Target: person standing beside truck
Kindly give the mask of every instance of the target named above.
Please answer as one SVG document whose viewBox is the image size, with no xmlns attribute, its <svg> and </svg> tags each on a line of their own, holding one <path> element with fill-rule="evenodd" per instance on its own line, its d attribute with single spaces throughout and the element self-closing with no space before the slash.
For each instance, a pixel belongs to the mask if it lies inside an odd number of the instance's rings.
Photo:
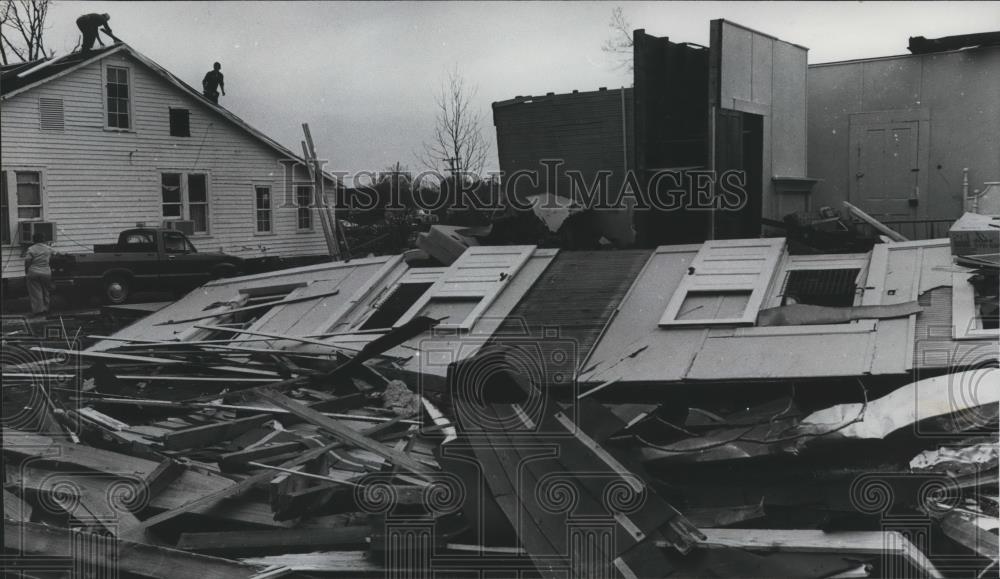
<svg viewBox="0 0 1000 579">
<path fill-rule="evenodd" d="M 33 243 L 25 253 L 25 272 L 27 289 L 33 316 L 46 316 L 49 312 L 52 282 L 52 271 L 50 265 L 50 261 L 54 251 L 46 241 L 44 235 L 36 232 L 33 237 Z"/>
</svg>

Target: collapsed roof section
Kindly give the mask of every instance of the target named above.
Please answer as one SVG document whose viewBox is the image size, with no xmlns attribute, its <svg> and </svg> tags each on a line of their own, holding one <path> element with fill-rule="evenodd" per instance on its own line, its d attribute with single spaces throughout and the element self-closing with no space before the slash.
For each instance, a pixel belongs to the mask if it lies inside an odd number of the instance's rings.
<svg viewBox="0 0 1000 579">
<path fill-rule="evenodd" d="M 784 238 L 715 241 L 629 252 L 575 252 L 540 249 L 533 246 L 472 246 L 448 268 L 411 268 L 399 257 L 380 257 L 333 263 L 212 282 L 93 347 L 102 352 L 128 340 L 191 344 L 224 339 L 231 345 L 307 351 L 358 351 L 381 334 L 421 316 L 440 320 L 438 327 L 386 352 L 384 360 L 399 371 L 443 378 L 449 364 L 473 356 L 492 336 L 541 345 L 538 379 L 548 375 L 547 359 L 558 349 L 565 360 L 558 370 L 580 384 L 620 383 L 646 385 L 867 376 L 901 376 L 911 372 L 971 366 L 998 359 L 996 325 L 978 312 L 974 269 L 953 265 L 948 240 L 879 244 L 868 254 L 790 255 Z"/>
</svg>

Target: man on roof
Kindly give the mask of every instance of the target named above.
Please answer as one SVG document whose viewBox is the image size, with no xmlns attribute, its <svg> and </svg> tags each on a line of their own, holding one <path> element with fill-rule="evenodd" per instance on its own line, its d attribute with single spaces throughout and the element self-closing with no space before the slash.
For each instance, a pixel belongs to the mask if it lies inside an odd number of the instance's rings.
<svg viewBox="0 0 1000 579">
<path fill-rule="evenodd" d="M 221 88 L 221 94 L 225 96 L 224 79 L 223 73 L 221 73 L 221 63 L 215 62 L 211 71 L 207 72 L 203 80 L 203 95 L 214 103 L 218 103 L 218 99 L 220 95 L 219 91 Z"/>
<path fill-rule="evenodd" d="M 80 16 L 76 21 L 77 25 L 83 36 L 81 51 L 83 53 L 89 52 L 93 47 L 95 39 L 103 48 L 104 44 L 100 39 L 99 32 L 102 31 L 116 42 L 120 41 L 112 32 L 109 26 L 110 15 L 106 13 L 101 14 L 93 13 Z"/>
</svg>

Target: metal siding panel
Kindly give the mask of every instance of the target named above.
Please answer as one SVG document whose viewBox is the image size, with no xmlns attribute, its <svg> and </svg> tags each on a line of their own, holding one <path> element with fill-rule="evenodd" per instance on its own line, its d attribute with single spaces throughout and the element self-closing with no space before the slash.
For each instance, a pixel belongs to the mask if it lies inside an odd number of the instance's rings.
<svg viewBox="0 0 1000 579">
<path fill-rule="evenodd" d="M 870 358 L 868 339 L 859 339 L 858 335 L 820 333 L 815 335 L 732 337 L 707 338 L 697 354 L 690 370 L 685 377 L 689 379 L 704 380 L 755 379 L 842 376 L 860 375 L 867 372 Z"/>
</svg>

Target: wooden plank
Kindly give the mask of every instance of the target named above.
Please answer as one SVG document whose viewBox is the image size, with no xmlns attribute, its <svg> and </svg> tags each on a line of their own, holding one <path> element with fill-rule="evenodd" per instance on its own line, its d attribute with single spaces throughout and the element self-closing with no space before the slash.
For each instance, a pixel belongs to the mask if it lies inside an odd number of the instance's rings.
<svg viewBox="0 0 1000 579">
<path fill-rule="evenodd" d="M 30 521 L 33 510 L 32 506 L 6 489 L 2 489 L 3 495 L 3 505 L 4 509 L 3 514 L 3 518 L 17 521 Z"/>
<path fill-rule="evenodd" d="M 231 472 L 245 467 L 249 462 L 277 455 L 289 453 L 301 449 L 304 445 L 298 441 L 293 441 L 291 442 L 281 442 L 263 445 L 223 454 L 219 456 L 218 462 L 223 472 Z"/>
<path fill-rule="evenodd" d="M 843 206 L 848 209 L 851 213 L 870 225 L 875 229 L 892 240 L 898 242 L 904 242 L 909 240 L 906 237 L 886 226 L 876 219 L 865 212 L 861 209 L 847 201 L 842 201 Z"/>
<path fill-rule="evenodd" d="M 182 463 L 172 458 L 166 458 L 151 472 L 145 476 L 144 481 L 147 491 L 150 497 L 154 497 L 160 494 L 163 490 L 169 486 L 186 470 L 186 466 Z"/>
<path fill-rule="evenodd" d="M 219 442 L 227 441 L 242 433 L 262 425 L 273 418 L 268 414 L 259 414 L 231 420 L 223 420 L 218 422 L 175 431 L 164 435 L 160 439 L 167 450 L 178 450 L 192 448 L 197 448 Z"/>
<path fill-rule="evenodd" d="M 828 533 L 817 530 L 734 529 L 702 528 L 702 533 L 707 537 L 700 545 L 705 548 L 734 548 L 780 552 L 840 553 L 881 555 L 888 554 L 902 557 L 928 577 L 941 578 L 941 574 L 925 556 L 900 533 L 893 531 L 855 531 Z"/>
<path fill-rule="evenodd" d="M 170 320 L 154 324 L 158 326 L 184 323 L 215 318 L 222 316 L 249 311 L 286 305 L 324 298 L 339 294 L 339 289 L 314 295 L 300 296 L 267 302 L 250 306 L 244 306 L 220 312 L 175 320 Z"/>
<path fill-rule="evenodd" d="M 4 520 L 4 549 L 23 555 L 57 557 L 73 561 L 75 568 L 95 570 L 105 568 L 125 575 L 167 579 L 179 577 L 210 577 L 214 579 L 246 579 L 256 574 L 260 570 L 258 565 L 236 562 L 221 558 L 185 552 L 181 550 L 112 539 L 88 533 L 79 533 L 35 523 Z M 107 553 L 116 553 L 113 558 L 108 558 Z"/>
<path fill-rule="evenodd" d="M 317 548 L 340 549 L 367 547 L 366 542 L 371 533 L 371 528 L 367 525 L 353 525 L 327 528 L 293 529 L 260 531 L 208 532 L 181 533 L 176 548 L 198 552 L 243 552 L 254 549 L 278 548 L 283 549 Z"/>
<path fill-rule="evenodd" d="M 345 574 L 352 577 L 367 576 L 384 577 L 387 570 L 380 562 L 372 559 L 367 549 L 358 551 L 332 551 L 297 554 L 286 554 L 269 556 L 245 558 L 240 560 L 245 563 L 261 566 L 277 566 L 286 567 L 296 572 L 325 572 Z M 401 573 L 401 576 L 408 576 L 412 573 L 423 572 L 427 569 L 420 570 L 412 569 L 393 569 L 393 573 Z"/>
<path fill-rule="evenodd" d="M 264 389 L 258 392 L 259 396 L 291 412 L 304 420 L 321 428 L 345 443 L 367 450 L 387 460 L 393 464 L 423 478 L 429 478 L 433 471 L 408 455 L 390 448 L 385 445 L 375 441 L 359 432 L 348 427 L 274 390 Z"/>
</svg>

